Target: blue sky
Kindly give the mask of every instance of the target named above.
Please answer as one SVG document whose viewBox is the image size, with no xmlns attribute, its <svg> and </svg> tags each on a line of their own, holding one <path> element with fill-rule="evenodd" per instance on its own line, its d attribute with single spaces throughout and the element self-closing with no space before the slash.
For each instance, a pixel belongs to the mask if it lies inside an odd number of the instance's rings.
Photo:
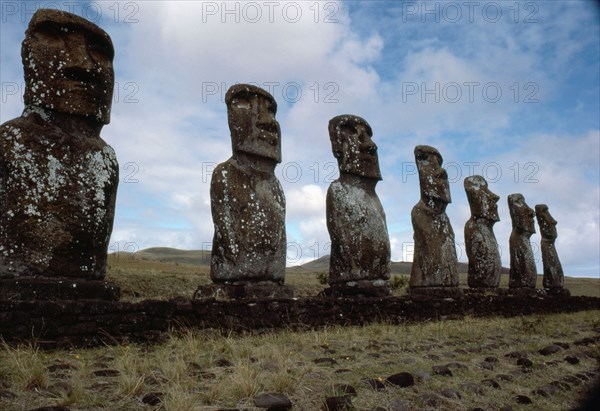
<svg viewBox="0 0 600 411">
<path fill-rule="evenodd" d="M 0 46 L 1 122 L 17 117 L 22 111 L 22 69 L 19 44 L 35 6 L 70 10 L 99 24 L 111 35 L 115 46 L 116 87 L 111 123 L 102 130 L 102 137 L 115 148 L 122 169 L 111 250 L 166 246 L 187 249 L 210 249 L 213 230 L 208 196 L 211 168 L 230 157 L 230 141 L 223 95 L 231 84 L 249 81 L 271 91 L 280 106 L 277 116 L 282 128 L 283 163 L 275 169 L 287 197 L 288 264 L 294 264 L 327 254 L 329 240 L 325 224 L 325 194 L 329 183 L 338 176 L 327 133 L 328 119 L 343 113 L 360 115 L 369 121 L 378 145 L 383 178 L 377 188 L 387 215 L 393 260 L 411 260 L 412 243 L 411 209 L 420 196 L 412 149 L 419 143 L 439 148 L 450 177 L 453 203 L 446 209 L 455 231 L 459 260 L 465 261 L 463 230 L 470 213 L 462 183 L 469 174 L 482 174 L 501 198 L 499 205 L 501 221 L 494 226 L 504 265 L 508 265 L 508 239 L 511 228 L 506 196 L 521 192 L 530 206 L 545 202 L 558 223 L 557 249 L 567 275 L 598 277 L 600 262 L 600 74 L 599 13 L 596 1 L 438 2 L 434 1 L 268 2 L 133 1 L 121 2 L 37 2 L 3 1 Z M 541 273 L 538 232 L 531 239 Z"/>
</svg>

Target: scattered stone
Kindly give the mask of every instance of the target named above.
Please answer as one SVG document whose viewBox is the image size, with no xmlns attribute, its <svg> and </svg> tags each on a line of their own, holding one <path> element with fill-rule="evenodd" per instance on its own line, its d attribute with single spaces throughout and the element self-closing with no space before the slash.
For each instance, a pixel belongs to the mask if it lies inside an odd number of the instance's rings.
<svg viewBox="0 0 600 411">
<path fill-rule="evenodd" d="M 559 345 L 553 344 L 539 350 L 538 353 L 542 355 L 546 356 L 557 353 L 558 352 L 562 350 L 562 349 Z"/>
<path fill-rule="evenodd" d="M 465 178 L 464 185 L 472 215 L 465 225 L 464 234 L 468 263 L 468 285 L 472 288 L 499 288 L 500 278 L 501 260 L 497 241 L 493 231 L 493 225 L 500 220 L 498 213 L 497 203 L 500 197 L 489 190 L 487 182 L 483 176 L 476 175 Z"/>
<path fill-rule="evenodd" d="M 507 354 L 504 356 L 510 358 L 514 359 L 525 358 L 527 357 L 527 354 L 521 351 L 513 351 L 513 352 Z"/>
<path fill-rule="evenodd" d="M 483 409 L 484 408 L 478 407 L 476 407 L 469 410 L 470 411 L 487 411 Z"/>
<path fill-rule="evenodd" d="M 568 343 L 562 342 L 554 342 L 553 344 L 557 345 L 566 350 L 570 348 L 570 345 Z"/>
<path fill-rule="evenodd" d="M 560 391 L 558 387 L 554 385 L 548 384 L 547 384 L 533 391 L 533 393 L 542 396 L 546 398 L 548 398 L 557 393 Z"/>
<path fill-rule="evenodd" d="M 164 393 L 158 392 L 150 392 L 152 393 L 145 394 L 142 398 L 142 403 L 153 406 L 160 404 L 162 402 L 163 394 Z"/>
<path fill-rule="evenodd" d="M 101 369 L 103 370 L 99 370 L 93 371 L 93 375 L 97 377 L 116 377 L 120 375 L 120 371 L 113 369 Z"/>
<path fill-rule="evenodd" d="M 395 399 L 391 401 L 390 400 L 389 408 L 390 406 L 390 411 L 413 411 L 414 407 L 413 403 L 407 400 L 403 399 Z"/>
<path fill-rule="evenodd" d="M 333 384 L 333 389 L 336 394 L 340 394 L 352 396 L 357 396 L 357 392 L 355 388 L 352 386 L 348 384 Z"/>
<path fill-rule="evenodd" d="M 496 381 L 493 379 L 483 379 L 481 382 L 483 385 L 491 387 L 495 389 L 497 389 L 501 388 L 500 384 Z"/>
<path fill-rule="evenodd" d="M 322 357 L 324 358 L 318 358 L 313 361 L 316 365 L 317 364 L 338 365 L 338 363 L 335 359 L 326 357 Z"/>
<path fill-rule="evenodd" d="M 265 408 L 269 411 L 286 411 L 292 409 L 292 404 L 290 400 L 286 395 L 279 393 L 261 393 L 253 398 L 254 403 L 257 407 L 261 408 Z"/>
<path fill-rule="evenodd" d="M 225 368 L 229 368 L 233 366 L 233 363 L 230 361 L 226 359 L 220 358 L 222 359 L 217 359 L 214 364 L 216 367 Z"/>
<path fill-rule="evenodd" d="M 497 357 L 493 356 L 489 356 L 485 358 L 484 361 L 490 363 L 498 363 L 499 361 Z"/>
<path fill-rule="evenodd" d="M 569 384 L 568 383 L 557 380 L 550 382 L 550 385 L 552 385 L 562 390 L 570 390 L 571 388 Z"/>
<path fill-rule="evenodd" d="M 355 409 L 349 396 L 339 396 L 335 397 L 330 397 L 326 398 L 324 405 L 324 411 L 351 411 Z"/>
<path fill-rule="evenodd" d="M 513 411 L 513 407 L 511 405 L 507 404 L 502 404 L 499 409 L 498 411 Z"/>
<path fill-rule="evenodd" d="M 424 357 L 424 358 L 435 361 L 439 361 L 441 357 L 435 354 L 426 354 Z"/>
<path fill-rule="evenodd" d="M 391 384 L 398 386 L 402 388 L 409 387 L 414 385 L 414 379 L 413 375 L 407 372 L 401 372 L 387 377 L 386 381 Z"/>
<path fill-rule="evenodd" d="M 435 365 L 431 367 L 434 374 L 444 376 L 453 376 L 453 372 L 449 369 L 447 365 Z"/>
<path fill-rule="evenodd" d="M 497 374 L 496 377 L 497 380 L 501 381 L 505 381 L 509 382 L 514 380 L 514 379 L 511 375 L 505 374 Z"/>
<path fill-rule="evenodd" d="M 492 363 L 485 361 L 483 361 L 480 365 L 480 367 L 487 370 L 492 371 L 494 370 L 494 365 Z"/>
<path fill-rule="evenodd" d="M 531 367 L 533 366 L 533 362 L 530 359 L 526 358 L 519 358 L 517 361 L 517 365 L 519 365 L 523 367 Z"/>
<path fill-rule="evenodd" d="M 523 395 L 517 395 L 515 398 L 516 402 L 519 404 L 527 405 L 528 404 L 532 404 L 533 401 L 532 401 L 530 397 Z"/>
<path fill-rule="evenodd" d="M 582 339 L 574 341 L 574 345 L 579 346 L 585 346 L 590 345 L 595 343 L 596 339 L 591 337 L 587 337 Z"/>
<path fill-rule="evenodd" d="M 440 395 L 433 393 L 427 393 L 423 394 L 418 397 L 426 406 L 433 407 L 439 407 L 444 403 L 444 399 Z"/>
<path fill-rule="evenodd" d="M 461 386 L 459 387 L 461 390 L 470 392 L 474 394 L 482 395 L 486 393 L 483 387 L 479 384 L 469 382 L 459 385 Z"/>
<path fill-rule="evenodd" d="M 11 391 L 6 389 L 0 389 L 0 398 L 13 399 L 17 398 L 17 395 Z"/>
<path fill-rule="evenodd" d="M 453 388 L 446 388 L 442 390 L 441 393 L 444 397 L 452 399 L 461 399 L 462 397 L 459 391 Z"/>
<path fill-rule="evenodd" d="M 67 370 L 77 370 L 77 367 L 73 365 L 66 363 L 57 363 L 59 364 L 54 364 L 47 367 L 48 372 L 50 373 L 54 373 L 58 371 Z"/>
<path fill-rule="evenodd" d="M 447 363 L 446 365 L 448 368 L 460 370 L 461 369 L 468 369 L 468 366 L 462 363 L 458 362 Z"/>
<path fill-rule="evenodd" d="M 582 383 L 581 379 L 578 378 L 574 375 L 568 375 L 563 378 L 563 381 L 576 386 L 580 386 Z"/>
<path fill-rule="evenodd" d="M 338 369 L 334 371 L 334 373 L 339 374 L 352 372 L 352 370 L 350 369 L 344 368 L 340 368 L 342 369 Z"/>
</svg>

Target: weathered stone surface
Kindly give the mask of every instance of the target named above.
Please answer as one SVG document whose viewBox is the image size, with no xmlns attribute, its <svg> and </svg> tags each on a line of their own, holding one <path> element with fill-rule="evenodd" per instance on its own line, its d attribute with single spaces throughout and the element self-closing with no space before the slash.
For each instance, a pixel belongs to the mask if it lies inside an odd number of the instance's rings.
<svg viewBox="0 0 600 411">
<path fill-rule="evenodd" d="M 436 148 L 421 145 L 416 147 L 414 152 L 419 175 L 421 199 L 414 207 L 411 214 L 414 236 L 414 255 L 410 283 L 410 287 L 458 287 L 457 260 L 453 230 L 445 211 L 446 207 L 451 201 L 448 177 L 446 171 L 442 166 L 443 158 Z"/>
<path fill-rule="evenodd" d="M 403 388 L 412 386 L 415 383 L 413 375 L 407 372 L 402 372 L 400 373 L 394 374 L 388 377 L 387 377 L 386 381 L 391 384 Z"/>
<path fill-rule="evenodd" d="M 600 299 L 591 297 L 542 296 L 535 298 L 507 295 L 485 296 L 469 295 L 462 299 L 419 299 L 409 295 L 401 297 L 367 298 L 323 298 L 232 300 L 200 300 L 192 301 L 179 298 L 167 301 L 149 300 L 135 303 L 104 301 L 0 301 L 0 338 L 9 343 L 33 341 L 46 347 L 84 347 L 100 345 L 110 342 L 137 341 L 147 343 L 159 342 L 168 335 L 168 329 L 186 327 L 212 328 L 227 331 L 269 330 L 284 329 L 305 329 L 309 327 L 360 325 L 381 321 L 392 324 L 450 318 L 530 315 L 600 309 Z M 417 381 L 426 380 L 430 376 L 417 370 L 413 374 Z M 109 368 L 108 364 L 97 364 L 93 370 L 98 371 Z M 227 366 L 227 361 L 219 361 L 216 365 Z M 593 337 L 590 344 L 595 344 Z"/>
<path fill-rule="evenodd" d="M 253 398 L 254 403 L 257 407 L 261 408 L 265 408 L 269 411 L 286 411 L 292 409 L 292 404 L 290 400 L 286 395 L 279 393 L 261 393 Z"/>
<path fill-rule="evenodd" d="M 273 97 L 262 89 L 252 85 L 238 84 L 231 87 L 226 94 L 228 121 L 231 134 L 233 153 L 232 157 L 215 168 L 211 183 L 211 208 L 214 226 L 211 267 L 211 277 L 214 283 L 241 284 L 267 281 L 279 284 L 284 283 L 286 246 L 285 219 L 285 199 L 282 187 L 274 172 L 275 167 L 281 160 L 281 133 L 279 124 L 275 118 L 277 105 Z"/>
<path fill-rule="evenodd" d="M 387 285 L 390 269 L 390 245 L 384 210 L 375 191 L 375 186 L 381 179 L 376 146 L 372 139 L 372 131 L 370 125 L 361 117 L 350 115 L 341 115 L 331 119 L 329 123 L 329 132 L 333 153 L 338 162 L 340 177 L 331 184 L 328 190 L 326 204 L 327 227 L 331 238 L 331 252 L 329 276 L 329 283 L 332 288 L 341 288 L 340 293 L 346 291 L 351 294 L 358 288 L 372 288 L 383 290 L 382 294 L 390 294 Z"/>
<path fill-rule="evenodd" d="M 466 251 L 468 258 L 468 286 L 474 288 L 497 288 L 500 283 L 500 277 L 501 261 L 497 241 L 493 231 L 493 225 L 500 220 L 498 214 L 497 203 L 500 197 L 490 191 L 486 180 L 481 176 L 476 175 L 465 178 L 464 185 L 471 211 L 471 217 L 465 225 L 464 232 Z"/>
<path fill-rule="evenodd" d="M 562 290 L 564 286 L 564 275 L 561 263 L 558 256 L 555 246 L 555 242 L 557 237 L 557 228 L 556 230 L 557 221 L 551 215 L 546 204 L 539 204 L 535 206 L 536 217 L 542 238 L 540 245 L 542 255 L 543 271 L 543 288 L 551 292 L 555 290 Z"/>
<path fill-rule="evenodd" d="M 536 289 L 537 271 L 530 241 L 531 235 L 535 233 L 534 220 L 534 211 L 526 203 L 522 194 L 515 193 L 508 196 L 508 203 L 512 224 L 512 230 L 509 241 L 510 263 L 509 284 L 509 288 L 527 288 Z"/>
<path fill-rule="evenodd" d="M 102 126 L 109 123 L 114 80 L 112 60 L 114 52 L 110 36 L 96 25 L 73 14 L 41 8 L 32 17 L 22 45 L 22 56 L 25 72 L 25 107 L 23 115 L 0 125 L 0 277 L 9 278 L 32 276 L 47 278 L 71 278 L 83 280 L 102 280 L 105 276 L 108 243 L 112 229 L 118 180 L 118 165 L 114 150 L 99 137 Z"/>
</svg>

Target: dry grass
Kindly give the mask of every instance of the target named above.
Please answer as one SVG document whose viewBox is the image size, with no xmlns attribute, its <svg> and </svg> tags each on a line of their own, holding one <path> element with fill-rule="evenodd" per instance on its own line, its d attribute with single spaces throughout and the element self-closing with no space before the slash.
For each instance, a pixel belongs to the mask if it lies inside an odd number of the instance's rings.
<svg viewBox="0 0 600 411">
<path fill-rule="evenodd" d="M 33 347 L 3 347 L 0 351 L 0 382 L 18 397 L 11 400 L 0 398 L 0 410 L 17 410 L 46 405 L 67 405 L 76 409 L 115 410 L 140 410 L 153 408 L 142 404 L 141 399 L 148 393 L 162 393 L 161 410 L 208 410 L 210 406 L 231 407 L 252 407 L 252 397 L 261 392 L 280 392 L 289 396 L 296 410 L 312 411 L 320 408 L 325 397 L 336 392 L 335 383 L 351 384 L 359 393 L 353 402 L 360 409 L 388 408 L 391 401 L 400 397 L 421 405 L 424 393 L 441 393 L 444 388 L 457 388 L 462 394 L 462 400 L 445 399 L 440 409 L 465 410 L 478 406 L 488 409 L 503 403 L 511 404 L 515 410 L 524 409 L 564 410 L 575 405 L 581 386 L 559 393 L 548 399 L 532 394 L 532 390 L 567 375 L 597 369 L 600 352 L 598 345 L 583 347 L 573 346 L 573 340 L 596 335 L 600 328 L 600 310 L 571 314 L 503 319 L 472 319 L 409 325 L 371 325 L 363 327 L 333 327 L 315 331 L 270 333 L 262 335 L 223 335 L 210 331 L 190 330 L 173 333 L 165 343 L 153 346 L 137 345 L 110 346 L 98 349 L 42 352 Z M 408 388 L 387 387 L 384 391 L 374 391 L 364 382 L 364 378 L 383 379 L 398 372 L 409 372 L 425 379 Z M 460 386 L 465 383 L 478 383 L 485 378 L 497 378 L 498 373 L 513 376 L 513 381 L 500 381 L 501 389 L 483 387 L 484 395 L 470 393 Z M 526 372 L 504 354 L 517 350 L 527 352 L 534 365 Z M 537 350 L 555 341 L 568 342 L 570 348 L 550 357 L 542 357 Z M 432 366 L 452 362 L 463 364 L 465 369 L 453 369 L 453 377 L 432 374 Z M 534 408 L 520 408 L 513 398 L 520 393 L 534 399 Z M 494 371 L 483 370 L 479 365 L 489 355 L 499 359 Z M 580 358 L 580 364 L 572 365 L 562 361 L 567 354 Z M 56 394 L 56 384 L 68 385 L 67 392 Z M 325 363 L 314 363 L 318 358 L 329 358 Z M 97 371 L 114 370 L 105 376 Z"/>
</svg>

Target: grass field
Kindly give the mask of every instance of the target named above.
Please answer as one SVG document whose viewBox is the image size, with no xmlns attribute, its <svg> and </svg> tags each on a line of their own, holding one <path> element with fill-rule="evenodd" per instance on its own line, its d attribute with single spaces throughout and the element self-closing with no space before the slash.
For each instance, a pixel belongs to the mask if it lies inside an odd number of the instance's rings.
<svg viewBox="0 0 600 411">
<path fill-rule="evenodd" d="M 290 398 L 295 411 L 320 411 L 326 398 L 350 393 L 355 410 L 471 410 L 477 407 L 486 410 L 530 410 L 563 411 L 574 407 L 596 378 L 600 360 L 600 310 L 579 313 L 511 318 L 473 319 L 405 325 L 374 324 L 362 327 L 330 327 L 313 331 L 223 335 L 211 330 L 172 331 L 165 343 L 154 345 L 125 345 L 86 349 L 39 350 L 33 345 L 17 347 L 0 346 L 0 411 L 30 410 L 36 407 L 62 405 L 71 410 L 129 410 L 202 411 L 226 409 L 256 409 L 252 399 L 261 392 L 278 392 Z M 197 286 L 210 283 L 207 265 L 135 259 L 129 256 L 113 255 L 110 259 L 109 280 L 121 285 L 124 301 L 150 298 L 190 297 Z M 300 296 L 314 295 L 324 287 L 317 279 L 317 273 L 291 269 L 287 279 Z M 575 295 L 598 295 L 598 280 L 568 279 L 567 285 Z M 387 377 L 403 372 L 413 376 L 414 385 L 402 388 L 386 382 Z M 538 350 L 558 342 L 557 352 L 547 356 L 541 355 Z M 505 356 L 518 351 L 527 361 Z M 522 404 L 527 398 L 532 404 Z"/>
</svg>

